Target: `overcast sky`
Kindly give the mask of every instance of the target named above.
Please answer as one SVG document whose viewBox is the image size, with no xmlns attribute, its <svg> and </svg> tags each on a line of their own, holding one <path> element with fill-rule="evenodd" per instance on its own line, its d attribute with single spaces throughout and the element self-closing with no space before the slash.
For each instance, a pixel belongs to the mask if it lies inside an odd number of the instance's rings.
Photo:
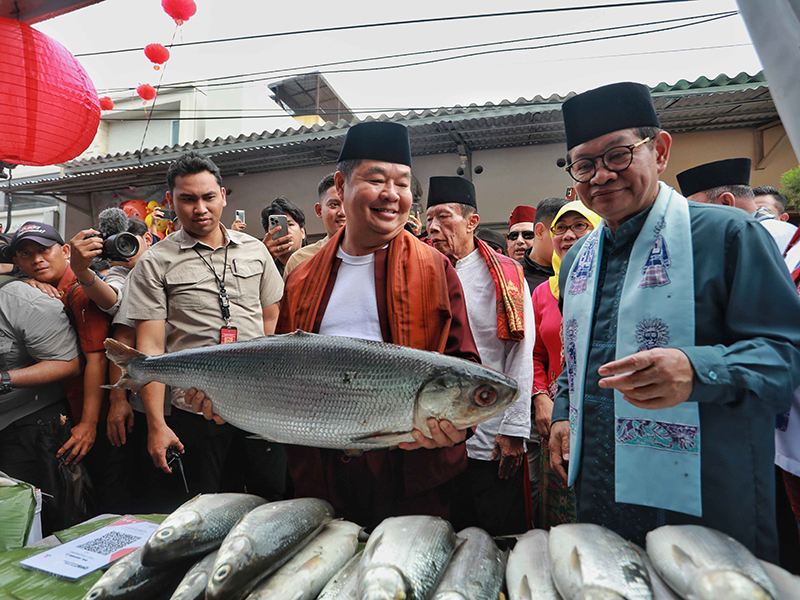
<svg viewBox="0 0 800 600">
<path fill-rule="evenodd" d="M 379 71 L 327 74 L 327 78 L 351 108 L 407 109 L 491 102 L 585 90 L 614 81 L 631 80 L 653 85 L 687 79 L 758 72 L 761 67 L 741 18 L 736 15 L 716 21 L 666 32 L 552 48 L 501 53 L 419 66 Z M 737 10 L 735 0 L 696 0 L 689 2 L 636 7 L 602 9 L 374 28 L 175 48 L 164 72 L 164 83 L 294 67 L 285 76 L 304 72 L 295 68 L 335 61 L 576 32 Z M 75 54 L 164 43 L 212 39 L 344 25 L 547 8 L 607 4 L 601 0 L 502 0 L 490 3 L 473 0 L 454 2 L 411 0 L 406 2 L 342 1 L 325 4 L 245 0 L 196 0 L 199 12 L 176 31 L 175 23 L 163 12 L 160 0 L 105 0 L 100 3 L 34 26 L 58 40 Z M 141 83 L 157 84 L 162 71 L 155 71 L 141 52 L 80 58 L 100 92 L 110 88 L 132 88 Z M 499 47 L 528 46 L 671 27 L 680 22 L 599 33 L 529 41 Z M 324 68 L 319 70 L 388 65 L 449 55 L 433 55 Z M 286 120 L 264 120 L 264 131 L 286 126 Z M 251 109 L 275 109 L 266 98 Z M 248 84 L 265 91 L 267 81 Z"/>
</svg>

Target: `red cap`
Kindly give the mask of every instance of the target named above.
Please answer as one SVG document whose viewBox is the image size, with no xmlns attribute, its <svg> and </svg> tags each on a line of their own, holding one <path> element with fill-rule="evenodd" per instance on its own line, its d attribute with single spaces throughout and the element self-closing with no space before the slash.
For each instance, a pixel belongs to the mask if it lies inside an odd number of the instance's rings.
<svg viewBox="0 0 800 600">
<path fill-rule="evenodd" d="M 514 208 L 509 218 L 509 227 L 521 222 L 534 222 L 536 210 L 535 208 L 528 206 L 521 205 Z"/>
</svg>

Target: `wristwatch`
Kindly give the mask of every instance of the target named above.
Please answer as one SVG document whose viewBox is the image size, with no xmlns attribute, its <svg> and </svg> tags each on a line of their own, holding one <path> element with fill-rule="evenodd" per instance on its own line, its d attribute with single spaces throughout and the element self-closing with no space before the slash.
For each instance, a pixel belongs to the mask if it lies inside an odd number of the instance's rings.
<svg viewBox="0 0 800 600">
<path fill-rule="evenodd" d="M 7 371 L 3 371 L 0 375 L 0 395 L 2 395 L 11 392 L 13 388 L 12 382 L 9 374 Z"/>
</svg>

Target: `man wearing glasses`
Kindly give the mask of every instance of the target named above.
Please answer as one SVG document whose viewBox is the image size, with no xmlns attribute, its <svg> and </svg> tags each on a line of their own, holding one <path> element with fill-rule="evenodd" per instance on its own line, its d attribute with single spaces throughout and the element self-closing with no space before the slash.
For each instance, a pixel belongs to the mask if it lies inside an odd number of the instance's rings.
<svg viewBox="0 0 800 600">
<path fill-rule="evenodd" d="M 534 221 L 536 212 L 535 208 L 528 206 L 521 205 L 514 208 L 509 219 L 509 232 L 507 235 L 507 255 L 520 263 L 526 251 L 533 246 L 535 237 L 534 228 Z"/>
<path fill-rule="evenodd" d="M 554 405 L 550 443 L 552 468 L 575 488 L 578 521 L 598 523 L 641 545 L 647 532 L 663 524 L 701 524 L 730 534 L 764 560 L 777 560 L 773 470 L 775 413 L 788 411 L 790 395 L 800 382 L 800 300 L 769 234 L 749 215 L 718 206 L 690 202 L 657 179 L 667 166 L 672 139 L 661 127 L 647 86 L 621 82 L 576 95 L 563 104 L 567 144 L 567 170 L 583 203 L 603 217 L 600 226 L 577 242 L 564 257 L 559 282 L 563 305 L 564 367 Z"/>
</svg>

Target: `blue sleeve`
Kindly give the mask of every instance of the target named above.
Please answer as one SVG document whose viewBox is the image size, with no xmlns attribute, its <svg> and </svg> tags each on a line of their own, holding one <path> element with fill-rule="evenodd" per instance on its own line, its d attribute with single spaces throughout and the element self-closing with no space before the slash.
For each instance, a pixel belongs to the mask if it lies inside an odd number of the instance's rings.
<svg viewBox="0 0 800 600">
<path fill-rule="evenodd" d="M 702 345 L 680 348 L 690 360 L 695 372 L 694 388 L 689 400 L 700 402 L 735 403 L 754 398 L 761 407 L 766 404 L 777 412 L 789 410 L 793 392 L 800 384 L 800 298 L 773 240 L 763 227 L 754 220 L 748 220 L 728 236 L 724 257 L 724 269 L 729 298 L 724 313 L 724 330 L 716 333 L 716 340 L 725 340 L 724 344 Z M 698 343 L 702 343 L 699 326 L 702 315 L 698 313 Z"/>
</svg>

